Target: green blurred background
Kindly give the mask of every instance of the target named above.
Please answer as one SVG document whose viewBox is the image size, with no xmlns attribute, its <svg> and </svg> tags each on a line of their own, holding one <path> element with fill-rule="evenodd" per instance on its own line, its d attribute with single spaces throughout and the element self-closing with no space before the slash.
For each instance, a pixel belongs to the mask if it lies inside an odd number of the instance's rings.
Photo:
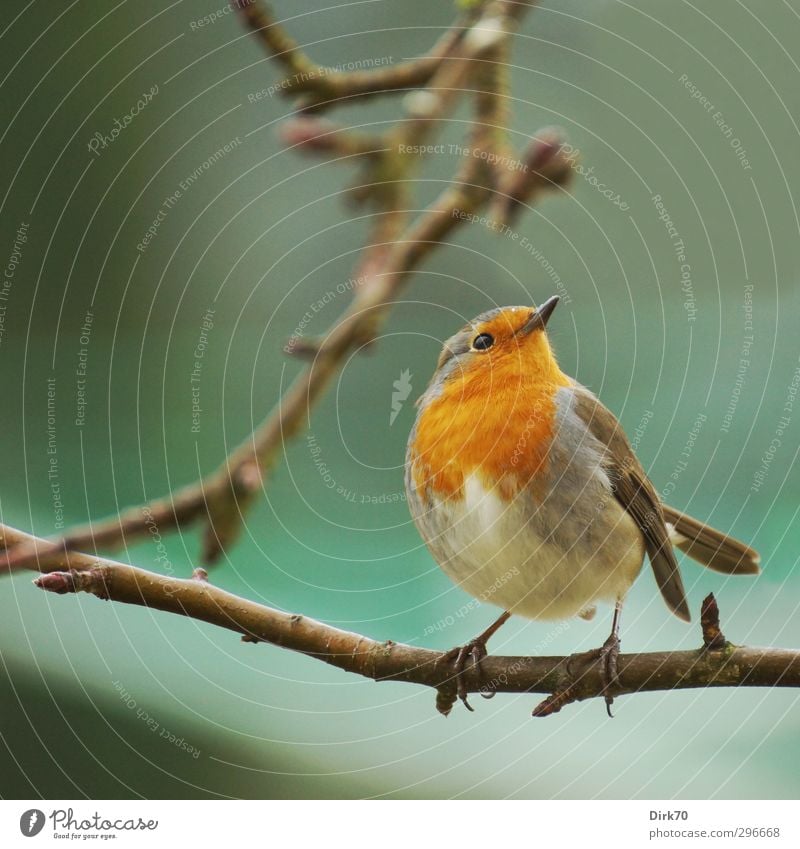
<svg viewBox="0 0 800 849">
<path fill-rule="evenodd" d="M 439 572 L 411 525 L 402 496 L 402 461 L 415 398 L 428 379 L 441 343 L 466 319 L 494 304 L 529 303 L 563 291 L 552 333 L 563 367 L 598 393 L 636 437 L 639 456 L 671 503 L 751 541 L 764 553 L 760 578 L 730 580 L 686 563 L 684 572 L 693 611 L 711 589 L 719 599 L 725 632 L 733 642 L 791 647 L 800 645 L 798 539 L 800 401 L 790 402 L 798 379 L 798 237 L 800 4 L 612 2 L 552 0 L 527 17 L 514 49 L 512 138 L 519 147 L 540 126 L 560 125 L 592 172 L 520 219 L 514 238 L 465 224 L 414 279 L 371 354 L 354 356 L 311 417 L 310 434 L 291 443 L 248 519 L 246 533 L 211 579 L 234 592 L 376 637 L 447 649 L 475 635 L 496 615 L 486 606 L 458 615 L 468 598 Z M 48 471 L 54 455 L 67 526 L 165 493 L 213 469 L 266 413 L 299 367 L 281 349 L 312 304 L 348 279 L 369 222 L 342 197 L 353 167 L 304 158 L 283 149 L 276 132 L 290 108 L 279 96 L 254 97 L 280 77 L 232 13 L 201 27 L 197 21 L 224 8 L 222 0 L 65 5 L 49 0 L 20 12 L 3 8 L 2 257 L 5 268 L 21 224 L 28 230 L 7 296 L 3 340 L 1 521 L 46 536 L 58 531 Z M 429 691 L 402 684 L 373 684 L 276 648 L 240 644 L 234 634 L 165 614 L 38 592 L 24 575 L 0 582 L 0 795 L 7 797 L 797 797 L 800 742 L 797 692 L 752 690 L 650 694 L 620 699 L 612 722 L 598 703 L 577 704 L 545 722 L 530 719 L 535 696 L 502 696 L 441 718 Z M 451 3 L 378 0 L 339 5 L 276 2 L 291 32 L 323 63 L 394 62 L 424 51 L 452 18 Z M 670 617 L 645 573 L 631 593 L 622 632 L 624 650 L 695 647 L 700 633 Z M 598 645 L 607 634 L 609 614 L 561 627 L 514 620 L 492 642 L 497 653 L 567 653 Z M 167 535 L 168 566 L 151 540 L 118 555 L 144 567 L 188 574 L 199 550 L 197 536 Z M 335 120 L 383 128 L 400 115 L 398 98 L 337 110 Z M 414 202 L 420 209 L 455 171 L 459 158 L 445 153 L 424 163 Z M 215 310 L 201 369 L 199 432 L 193 430 L 191 376 L 204 316 Z M 95 155 L 86 147 L 96 132 L 105 136 L 153 85 L 159 91 L 116 139 Z M 168 197 L 224 145 L 229 145 L 168 210 L 144 251 L 137 248 Z M 414 393 L 390 427 L 392 384 L 408 368 Z M 304 333 L 323 331 L 349 303 L 339 293 L 316 313 Z M 444 128 L 444 143 L 462 143 L 468 113 L 463 106 Z M 75 426 L 81 349 L 86 365 L 86 424 Z M 47 390 L 50 377 L 56 386 L 54 432 L 47 432 Z M 80 339 L 88 310 L 94 315 L 88 340 Z"/>
</svg>

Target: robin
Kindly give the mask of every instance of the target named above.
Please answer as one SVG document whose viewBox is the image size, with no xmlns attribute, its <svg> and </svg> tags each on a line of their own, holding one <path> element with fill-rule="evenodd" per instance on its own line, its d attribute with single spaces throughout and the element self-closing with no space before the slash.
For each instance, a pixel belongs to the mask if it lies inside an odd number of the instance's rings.
<svg viewBox="0 0 800 849">
<path fill-rule="evenodd" d="M 405 474 L 408 503 L 418 531 L 444 572 L 470 595 L 498 606 L 505 612 L 476 639 L 451 651 L 459 698 L 471 711 L 462 677 L 468 659 L 479 666 L 488 640 L 513 614 L 542 621 L 594 616 L 598 601 L 614 604 L 612 631 L 602 648 L 587 654 L 600 661 L 607 707 L 611 705 L 619 645 L 620 616 L 624 598 L 648 557 L 664 602 L 676 616 L 688 622 L 690 616 L 674 547 L 706 567 L 727 574 L 758 574 L 760 557 L 752 548 L 662 503 L 615 416 L 586 388 L 560 370 L 545 329 L 559 299 L 555 295 L 536 308 L 520 306 L 492 309 L 475 318 L 445 343 L 432 379 L 417 404 L 418 414 L 408 442 Z"/>
</svg>

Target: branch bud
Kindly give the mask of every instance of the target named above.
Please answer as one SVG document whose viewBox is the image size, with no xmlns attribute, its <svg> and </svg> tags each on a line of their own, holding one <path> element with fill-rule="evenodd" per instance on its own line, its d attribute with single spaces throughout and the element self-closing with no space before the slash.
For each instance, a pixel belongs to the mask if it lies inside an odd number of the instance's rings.
<svg viewBox="0 0 800 849">
<path fill-rule="evenodd" d="M 532 138 L 522 158 L 522 168 L 507 174 L 498 186 L 499 195 L 494 205 L 494 214 L 497 219 L 508 226 L 518 214 L 522 205 L 539 191 L 565 185 L 569 180 L 577 159 L 571 146 L 567 145 L 562 131 L 557 128 L 545 128 Z"/>
<path fill-rule="evenodd" d="M 299 117 L 287 121 L 280 130 L 280 139 L 285 145 L 301 148 L 303 152 L 320 153 L 334 153 L 338 151 L 341 145 L 341 134 L 345 131 L 338 125 L 325 119 L 313 117 Z"/>
</svg>

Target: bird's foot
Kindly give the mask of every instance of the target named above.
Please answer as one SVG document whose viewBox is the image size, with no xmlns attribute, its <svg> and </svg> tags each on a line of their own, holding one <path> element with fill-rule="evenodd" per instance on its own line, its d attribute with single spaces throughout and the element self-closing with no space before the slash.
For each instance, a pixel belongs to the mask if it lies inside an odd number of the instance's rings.
<svg viewBox="0 0 800 849">
<path fill-rule="evenodd" d="M 472 667 L 480 671 L 481 662 L 487 655 L 486 639 L 482 636 L 474 639 L 462 646 L 456 647 L 448 651 L 444 657 L 445 662 L 453 663 L 453 670 L 456 683 L 457 695 L 467 709 L 471 712 L 475 712 L 468 700 L 468 693 L 465 680 L 465 674 L 467 663 L 470 658 Z M 495 693 L 487 694 L 480 692 L 484 698 L 491 698 Z"/>
<path fill-rule="evenodd" d="M 620 639 L 616 633 L 612 633 L 604 643 L 602 647 L 581 653 L 572 655 L 567 662 L 567 672 L 573 681 L 582 676 L 573 671 L 576 664 L 586 667 L 600 664 L 600 674 L 602 685 L 602 694 L 604 698 L 607 712 L 609 717 L 613 717 L 611 710 L 614 700 L 612 690 L 618 685 L 618 660 L 620 652 Z"/>
<path fill-rule="evenodd" d="M 454 676 L 456 683 L 456 695 L 469 711 L 474 711 L 467 699 L 468 693 L 465 680 L 465 673 L 467 661 L 472 658 L 472 667 L 480 673 L 481 662 L 487 655 L 487 642 L 512 615 L 505 610 L 485 631 L 463 646 L 454 648 L 447 652 L 443 658 L 445 662 L 454 664 Z M 437 699 L 437 707 L 443 715 L 447 715 L 454 701 L 451 697 L 445 697 L 441 705 Z M 480 691 L 481 697 L 490 698 L 494 696 L 494 691 L 487 688 Z"/>
</svg>

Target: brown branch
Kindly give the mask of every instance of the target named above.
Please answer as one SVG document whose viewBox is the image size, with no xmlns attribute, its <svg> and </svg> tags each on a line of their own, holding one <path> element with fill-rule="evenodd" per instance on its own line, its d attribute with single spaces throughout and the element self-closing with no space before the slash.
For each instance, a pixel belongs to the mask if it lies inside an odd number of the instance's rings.
<svg viewBox="0 0 800 849">
<path fill-rule="evenodd" d="M 61 569 L 71 569 L 76 570 L 93 568 L 97 563 L 97 558 L 74 551 L 69 552 L 67 547 L 61 546 L 57 552 L 53 551 L 54 543 L 31 535 L 6 525 L 0 524 L 0 550 L 30 551 L 47 550 L 52 572 Z M 25 563 L 19 568 L 36 569 L 35 563 Z"/>
<path fill-rule="evenodd" d="M 439 39 L 427 53 L 417 58 L 388 66 L 379 66 L 368 70 L 342 71 L 320 65 L 309 58 L 276 19 L 268 5 L 244 0 L 232 0 L 246 24 L 260 40 L 266 51 L 283 66 L 289 75 L 277 86 L 282 94 L 289 97 L 305 95 L 296 105 L 305 111 L 322 109 L 353 98 L 377 95 L 426 87 L 447 58 L 453 55 L 464 35 L 472 29 L 481 11 L 488 20 L 487 10 L 513 21 L 519 19 L 537 0 L 519 0 L 515 2 L 500 0 L 475 4 L 474 8 L 465 12 Z"/>
<path fill-rule="evenodd" d="M 456 685 L 446 653 L 371 638 L 332 627 L 304 616 L 279 611 L 234 595 L 212 585 L 198 575 L 191 579 L 175 579 L 112 561 L 95 559 L 89 566 L 82 555 L 69 554 L 67 566 L 71 569 L 40 576 L 33 582 L 42 589 L 59 594 L 87 592 L 99 598 L 174 613 L 239 633 L 246 642 L 264 642 L 314 657 L 340 669 L 379 681 L 403 681 L 437 689 L 437 709 L 446 715 L 456 700 Z M 737 647 L 727 644 L 721 651 L 704 647 L 697 650 L 620 655 L 614 695 L 707 687 L 800 687 L 800 651 Z M 466 669 L 464 680 L 467 691 L 488 696 L 497 693 L 552 693 L 546 702 L 559 705 L 546 712 L 536 708 L 534 715 L 550 715 L 566 703 L 604 696 L 604 683 L 599 666 L 587 668 L 576 681 L 571 676 L 568 657 L 488 657 L 477 667 Z"/>
<path fill-rule="evenodd" d="M 289 127 L 298 142 L 321 153 L 333 146 L 370 163 L 369 194 L 380 208 L 371 237 L 354 274 L 354 297 L 350 307 L 321 340 L 290 340 L 288 347 L 312 359 L 261 425 L 209 475 L 173 493 L 107 519 L 68 531 L 63 537 L 49 541 L 24 539 L 8 547 L 0 563 L 0 573 L 33 568 L 48 572 L 63 568 L 65 551 L 112 549 L 140 538 L 199 523 L 204 524 L 203 561 L 214 562 L 240 531 L 244 512 L 261 489 L 264 476 L 276 460 L 283 443 L 304 426 L 308 412 L 352 350 L 372 340 L 391 305 L 420 262 L 452 232 L 499 192 L 506 192 L 497 163 L 511 155 L 505 132 L 508 42 L 517 20 L 534 1 L 490 0 L 478 4 L 455 28 L 460 35 L 443 38 L 433 50 L 435 61 L 426 79 L 425 97 L 411 102 L 411 114 L 383 138 L 357 136 L 314 118 Z M 408 226 L 406 197 L 409 157 L 398 152 L 400 141 L 429 136 L 465 90 L 475 92 L 475 116 L 468 143 L 482 155 L 467 157 L 453 182 L 417 220 Z M 552 133 L 534 138 L 527 159 L 547 164 L 527 171 L 513 183 L 513 204 L 528 204 L 563 182 L 565 158 Z M 242 4 L 242 12 L 284 64 L 299 73 L 314 66 L 277 25 L 255 3 Z M 392 149 L 390 158 L 379 157 L 381 144 Z"/>
<path fill-rule="evenodd" d="M 281 64 L 289 74 L 278 87 L 285 96 L 296 96 L 299 92 L 309 95 L 302 105 L 307 109 L 321 107 L 346 98 L 385 93 L 424 86 L 435 72 L 456 41 L 460 38 L 468 22 L 466 18 L 446 31 L 428 53 L 418 58 L 393 65 L 363 71 L 345 72 L 319 65 L 311 60 L 277 21 L 267 5 L 243 0 L 233 0 L 244 21 L 259 38 L 267 52 Z"/>
</svg>

